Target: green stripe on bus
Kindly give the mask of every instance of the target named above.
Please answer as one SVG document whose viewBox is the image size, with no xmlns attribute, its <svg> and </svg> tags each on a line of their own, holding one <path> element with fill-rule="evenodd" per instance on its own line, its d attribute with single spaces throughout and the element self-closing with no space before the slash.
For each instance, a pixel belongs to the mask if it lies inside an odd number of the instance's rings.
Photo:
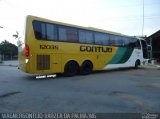
<svg viewBox="0 0 160 119">
<path fill-rule="evenodd" d="M 133 48 L 127 48 L 126 52 L 125 53 L 119 62 L 119 64 L 127 62 L 131 55 L 133 51 Z"/>
<path fill-rule="evenodd" d="M 127 49 L 128 48 L 118 48 L 118 49 L 115 56 L 113 58 L 108 64 L 116 64 L 120 62 L 118 61 L 120 61 L 122 57 L 125 53 Z"/>
<path fill-rule="evenodd" d="M 118 51 L 117 51 L 115 56 L 113 58 L 108 64 L 121 64 L 126 62 L 126 60 L 127 62 L 130 57 L 133 51 L 133 48 L 118 48 Z"/>
</svg>

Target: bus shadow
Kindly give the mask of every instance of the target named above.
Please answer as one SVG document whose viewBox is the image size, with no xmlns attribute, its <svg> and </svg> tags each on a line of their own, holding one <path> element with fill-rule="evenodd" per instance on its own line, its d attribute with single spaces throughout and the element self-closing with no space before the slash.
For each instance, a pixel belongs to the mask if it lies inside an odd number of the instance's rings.
<svg viewBox="0 0 160 119">
<path fill-rule="evenodd" d="M 57 75 L 53 77 L 53 74 L 49 74 L 51 75 L 27 75 L 23 76 L 23 79 L 32 81 L 33 79 L 33 81 L 38 80 L 38 81 L 45 80 L 52 80 L 59 79 L 63 79 L 66 78 L 64 79 L 72 78 L 67 76 L 66 76 L 63 74 L 55 74 Z M 100 70 L 94 71 L 90 74 L 88 75 L 84 75 L 78 74 L 74 76 L 72 76 L 72 77 L 83 76 L 88 76 L 94 74 L 98 74 L 111 73 L 130 71 L 135 71 L 140 69 L 144 69 L 143 70 L 147 68 L 141 67 L 137 68 L 139 69 L 129 68 L 120 68 L 116 69 L 104 70 Z"/>
<path fill-rule="evenodd" d="M 93 71 L 92 74 L 96 74 L 107 73 L 122 72 L 129 71 L 135 71 L 141 69 L 147 69 L 143 67 L 140 67 L 136 69 L 132 67 L 128 67 L 130 68 L 118 68 L 114 69 L 102 70 Z"/>
</svg>

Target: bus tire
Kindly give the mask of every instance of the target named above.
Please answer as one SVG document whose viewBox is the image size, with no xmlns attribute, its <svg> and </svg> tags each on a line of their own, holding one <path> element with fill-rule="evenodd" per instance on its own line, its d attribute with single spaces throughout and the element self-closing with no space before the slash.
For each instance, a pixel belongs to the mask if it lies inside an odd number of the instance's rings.
<svg viewBox="0 0 160 119">
<path fill-rule="evenodd" d="M 66 63 L 64 70 L 64 75 L 66 76 L 70 76 L 68 77 L 76 75 L 78 73 L 79 67 L 77 63 L 78 62 L 72 61 L 68 61 L 70 62 Z"/>
<path fill-rule="evenodd" d="M 137 69 L 140 64 L 140 60 L 136 60 L 135 65 L 135 67 L 133 68 Z"/>
<path fill-rule="evenodd" d="M 84 61 L 81 66 L 80 69 L 80 74 L 85 75 L 90 74 L 91 73 L 93 69 L 93 65 L 92 62 L 87 60 L 88 61 Z"/>
</svg>

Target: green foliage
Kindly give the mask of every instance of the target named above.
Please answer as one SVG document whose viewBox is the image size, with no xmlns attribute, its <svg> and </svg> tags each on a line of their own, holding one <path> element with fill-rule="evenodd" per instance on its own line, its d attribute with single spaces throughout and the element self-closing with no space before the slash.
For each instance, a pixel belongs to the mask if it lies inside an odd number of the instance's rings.
<svg viewBox="0 0 160 119">
<path fill-rule="evenodd" d="M 13 57 L 13 56 L 18 55 L 18 47 L 17 46 L 13 44 L 8 42 L 8 41 L 5 40 L 1 42 L 0 45 L 0 53 L 6 55 Z"/>
</svg>

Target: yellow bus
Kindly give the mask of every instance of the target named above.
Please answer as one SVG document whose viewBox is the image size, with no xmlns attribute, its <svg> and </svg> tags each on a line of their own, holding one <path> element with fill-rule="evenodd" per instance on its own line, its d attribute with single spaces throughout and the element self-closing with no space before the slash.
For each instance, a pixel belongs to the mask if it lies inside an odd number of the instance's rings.
<svg viewBox="0 0 160 119">
<path fill-rule="evenodd" d="M 37 17 L 28 15 L 26 21 L 26 23 L 24 39 L 19 39 L 18 43 L 19 55 L 19 69 L 27 73 L 38 74 L 50 74 L 63 73 L 67 76 L 71 76 L 75 75 L 79 73 L 84 75 L 96 70 L 100 70 L 117 68 L 126 67 L 133 67 L 137 68 L 138 66 L 143 64 L 147 62 L 147 52 L 145 52 L 147 48 L 146 42 L 142 39 L 134 37 L 128 36 L 122 34 L 104 30 L 90 27 L 85 27 L 64 23 L 59 22 Z"/>
</svg>

